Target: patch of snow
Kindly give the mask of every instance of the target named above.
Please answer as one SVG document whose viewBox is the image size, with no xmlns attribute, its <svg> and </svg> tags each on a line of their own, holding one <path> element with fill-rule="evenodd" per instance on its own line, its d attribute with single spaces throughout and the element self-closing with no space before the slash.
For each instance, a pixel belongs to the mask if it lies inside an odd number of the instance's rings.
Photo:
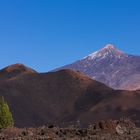
<svg viewBox="0 0 140 140">
<path fill-rule="evenodd" d="M 93 53 L 88 55 L 89 56 L 85 56 L 84 59 L 87 59 L 85 58 L 90 57 L 92 60 L 95 56 L 96 58 L 96 56 L 98 52 L 99 51 L 97 51 Z"/>
<path fill-rule="evenodd" d="M 101 59 L 99 60 L 104 59 L 107 57 L 111 57 L 109 56 L 113 57 L 113 56 L 120 59 L 125 56 L 128 56 L 126 54 L 119 50 L 114 47 L 113 45 L 109 44 L 107 45 L 103 48 L 102 49 L 91 54 L 83 58 L 86 59 L 91 60 L 95 60 L 95 59 L 99 58 Z"/>
</svg>

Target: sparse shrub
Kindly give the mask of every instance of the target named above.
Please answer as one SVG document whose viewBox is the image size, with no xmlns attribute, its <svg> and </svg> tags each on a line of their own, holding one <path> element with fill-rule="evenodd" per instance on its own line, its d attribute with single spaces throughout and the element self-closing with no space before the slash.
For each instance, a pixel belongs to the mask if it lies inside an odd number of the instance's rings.
<svg viewBox="0 0 140 140">
<path fill-rule="evenodd" d="M 4 128 L 11 127 L 14 125 L 13 116 L 12 118 L 12 113 L 10 112 L 8 104 L 5 102 L 3 97 L 0 97 L 0 129 Z"/>
</svg>

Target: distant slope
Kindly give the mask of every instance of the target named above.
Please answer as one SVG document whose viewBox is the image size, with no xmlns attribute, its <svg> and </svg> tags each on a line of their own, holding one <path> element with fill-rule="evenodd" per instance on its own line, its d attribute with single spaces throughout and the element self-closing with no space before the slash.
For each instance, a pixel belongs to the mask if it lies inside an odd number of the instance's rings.
<svg viewBox="0 0 140 140">
<path fill-rule="evenodd" d="M 27 126 L 38 126 L 46 124 L 58 124 L 62 125 L 64 123 L 68 124 L 80 120 L 83 124 L 87 124 L 92 122 L 95 120 L 105 119 L 112 118 L 119 118 L 120 116 L 127 115 L 129 116 L 136 115 L 135 118 L 138 119 L 140 118 L 140 91 L 131 92 L 127 91 L 116 91 L 98 82 L 91 79 L 82 73 L 66 69 L 68 70 L 61 70 L 57 72 L 43 73 L 38 73 L 31 70 L 31 72 L 23 73 L 20 69 L 21 74 L 17 76 L 13 75 L 9 79 L 5 71 L 4 75 L 0 75 L 0 96 L 4 96 L 9 105 L 14 117 L 16 126 L 22 127 Z M 10 76 L 13 71 L 9 72 Z M 24 68 L 29 69 L 25 65 Z"/>
<path fill-rule="evenodd" d="M 102 49 L 96 52 L 91 54 L 83 59 L 82 59 L 71 64 L 57 69 L 57 70 L 64 69 L 71 69 L 80 71 L 84 73 L 92 78 L 109 86 L 115 89 L 128 90 L 139 90 L 140 88 L 140 56 L 135 56 L 126 54 L 123 52 L 115 48 L 113 45 L 109 44 Z"/>
</svg>

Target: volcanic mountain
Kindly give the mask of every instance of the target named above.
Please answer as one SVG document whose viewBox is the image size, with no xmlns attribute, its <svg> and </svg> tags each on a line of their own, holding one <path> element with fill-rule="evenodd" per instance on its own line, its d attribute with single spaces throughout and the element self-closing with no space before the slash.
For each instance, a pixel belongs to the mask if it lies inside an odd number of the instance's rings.
<svg viewBox="0 0 140 140">
<path fill-rule="evenodd" d="M 80 120 L 82 124 L 86 125 L 95 121 L 95 120 L 108 119 L 115 119 L 119 118 L 123 116 L 131 116 L 135 115 L 135 119 L 140 119 L 140 91 L 118 91 L 108 87 L 105 85 L 92 79 L 80 72 L 67 69 L 55 72 L 43 73 L 39 73 L 21 64 L 16 64 L 3 69 L 0 72 L 0 96 L 4 96 L 5 99 L 8 103 L 11 111 L 12 111 L 16 126 L 21 127 L 38 126 L 48 124 L 55 124 L 62 125 L 74 123 Z"/>
<path fill-rule="evenodd" d="M 57 70 L 64 69 L 71 69 L 80 71 L 84 73 L 93 79 L 94 79 L 107 85 L 115 89 L 128 90 L 136 90 L 140 89 L 140 56 L 136 56 L 127 54 L 119 50 L 112 45 L 110 44 L 109 44 L 105 46 L 105 47 L 98 51 L 89 55 L 81 60 L 79 60 L 73 63 L 57 69 Z"/>
</svg>

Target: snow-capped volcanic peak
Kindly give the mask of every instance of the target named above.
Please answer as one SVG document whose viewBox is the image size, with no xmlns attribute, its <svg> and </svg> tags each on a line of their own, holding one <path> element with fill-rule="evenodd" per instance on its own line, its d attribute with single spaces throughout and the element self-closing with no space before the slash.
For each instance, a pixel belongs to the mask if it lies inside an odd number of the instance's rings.
<svg viewBox="0 0 140 140">
<path fill-rule="evenodd" d="M 103 83 L 106 85 L 115 89 L 132 90 L 139 90 L 140 88 L 140 56 L 136 56 L 129 54 L 127 54 L 119 50 L 111 44 L 108 44 L 103 48 L 98 51 L 91 54 L 87 56 L 81 60 L 79 60 L 73 63 L 62 67 L 56 70 L 65 69 L 70 69 L 74 70 L 79 71 L 86 74 L 87 75 L 91 78 L 98 81 Z"/>
<path fill-rule="evenodd" d="M 120 58 L 128 56 L 123 52 L 114 47 L 112 44 L 109 44 L 107 45 L 103 48 L 98 51 L 95 52 L 91 54 L 84 58 L 89 58 L 87 59 L 91 60 L 99 58 L 104 59 L 102 58 L 111 57 L 115 57 Z"/>
</svg>

